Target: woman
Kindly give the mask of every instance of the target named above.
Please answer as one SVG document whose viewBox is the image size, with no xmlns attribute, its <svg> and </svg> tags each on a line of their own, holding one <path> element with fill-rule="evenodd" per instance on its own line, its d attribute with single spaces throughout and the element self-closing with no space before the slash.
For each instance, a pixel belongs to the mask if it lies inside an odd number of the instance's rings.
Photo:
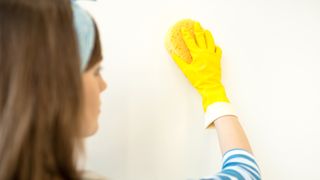
<svg viewBox="0 0 320 180">
<path fill-rule="evenodd" d="M 0 179 L 28 179 L 33 180 L 56 179 L 83 179 L 84 175 L 77 166 L 77 161 L 83 153 L 83 138 L 92 134 L 97 130 L 97 120 L 100 105 L 99 94 L 106 89 L 106 84 L 99 73 L 102 58 L 101 53 L 98 31 L 91 17 L 82 9 L 66 0 L 45 1 L 1 0 L 0 5 Z M 221 51 L 213 42 L 209 33 L 201 29 L 199 25 L 194 28 L 197 33 L 196 39 L 187 32 L 183 32 L 184 39 L 189 48 L 195 63 L 185 64 L 178 56 L 172 56 L 186 76 L 203 97 L 205 110 L 207 115 L 206 126 L 215 125 L 219 136 L 220 146 L 225 159 L 222 171 L 209 179 L 260 179 L 260 174 L 248 141 L 235 114 L 230 110 L 230 106 L 220 79 L 220 65 Z M 204 68 L 194 68 L 200 63 Z M 196 79 L 192 74 L 197 74 Z"/>
<path fill-rule="evenodd" d="M 106 89 L 106 85 L 99 73 L 102 58 L 98 33 L 96 27 L 88 14 L 76 5 L 71 4 L 69 0 L 42 0 L 36 1 L 0 0 L 0 7 L 0 134 L 0 180 L 23 179 L 37 180 L 58 179 L 81 179 L 81 173 L 77 168 L 77 161 L 83 151 L 83 137 L 93 134 L 97 128 L 97 117 L 99 113 L 99 94 Z"/>
</svg>

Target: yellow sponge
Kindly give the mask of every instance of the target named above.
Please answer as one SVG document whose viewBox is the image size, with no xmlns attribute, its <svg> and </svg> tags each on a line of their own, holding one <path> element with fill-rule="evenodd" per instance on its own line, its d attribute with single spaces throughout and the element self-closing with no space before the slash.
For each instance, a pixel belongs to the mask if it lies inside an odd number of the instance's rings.
<svg viewBox="0 0 320 180">
<path fill-rule="evenodd" d="M 182 37 L 181 29 L 182 27 L 186 29 L 188 31 L 194 36 L 194 29 L 193 29 L 195 21 L 194 21 L 190 19 L 185 19 L 178 22 L 172 27 L 171 27 L 166 36 L 165 43 L 166 48 L 169 53 L 170 54 L 174 54 L 178 56 L 182 59 L 186 61 L 187 63 L 191 63 L 192 61 L 192 57 L 189 50 L 184 41 Z"/>
</svg>

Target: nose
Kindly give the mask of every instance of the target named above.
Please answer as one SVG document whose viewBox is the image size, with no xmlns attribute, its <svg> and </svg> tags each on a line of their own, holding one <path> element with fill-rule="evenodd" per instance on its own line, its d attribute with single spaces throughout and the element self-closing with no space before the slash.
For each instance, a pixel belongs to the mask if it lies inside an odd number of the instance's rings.
<svg viewBox="0 0 320 180">
<path fill-rule="evenodd" d="M 102 78 L 101 77 L 100 84 L 100 92 L 102 92 L 106 90 L 108 86 L 108 85 L 104 79 Z"/>
</svg>

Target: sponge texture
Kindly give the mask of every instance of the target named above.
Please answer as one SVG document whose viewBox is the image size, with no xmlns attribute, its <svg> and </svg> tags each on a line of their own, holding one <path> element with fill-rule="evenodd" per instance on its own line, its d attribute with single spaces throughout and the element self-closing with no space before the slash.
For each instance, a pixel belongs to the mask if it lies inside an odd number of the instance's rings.
<svg viewBox="0 0 320 180">
<path fill-rule="evenodd" d="M 184 28 L 192 34 L 193 37 L 194 35 L 194 29 L 193 29 L 195 21 L 194 21 L 190 19 L 185 19 L 178 22 L 173 26 L 171 27 L 166 36 L 165 41 L 165 45 L 167 50 L 171 55 L 173 54 L 178 56 L 182 59 L 186 61 L 187 63 L 191 63 L 192 61 L 192 57 L 189 50 L 184 41 L 182 35 L 181 30 L 182 26 Z"/>
</svg>

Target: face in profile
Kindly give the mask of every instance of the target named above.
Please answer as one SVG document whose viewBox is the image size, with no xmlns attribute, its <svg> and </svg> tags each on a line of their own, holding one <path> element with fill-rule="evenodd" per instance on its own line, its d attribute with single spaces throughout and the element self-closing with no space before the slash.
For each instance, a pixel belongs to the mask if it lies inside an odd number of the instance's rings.
<svg viewBox="0 0 320 180">
<path fill-rule="evenodd" d="M 101 93 L 106 90 L 107 86 L 106 82 L 105 82 L 100 73 L 101 67 L 101 62 L 98 62 L 93 66 L 85 72 L 83 73 L 82 78 L 83 83 L 84 101 L 84 111 L 83 119 L 84 117 L 83 123 L 84 121 L 83 136 L 86 137 L 92 135 L 97 131 L 98 127 L 98 117 L 100 113 L 100 107 L 101 103 L 100 96 Z"/>
</svg>

